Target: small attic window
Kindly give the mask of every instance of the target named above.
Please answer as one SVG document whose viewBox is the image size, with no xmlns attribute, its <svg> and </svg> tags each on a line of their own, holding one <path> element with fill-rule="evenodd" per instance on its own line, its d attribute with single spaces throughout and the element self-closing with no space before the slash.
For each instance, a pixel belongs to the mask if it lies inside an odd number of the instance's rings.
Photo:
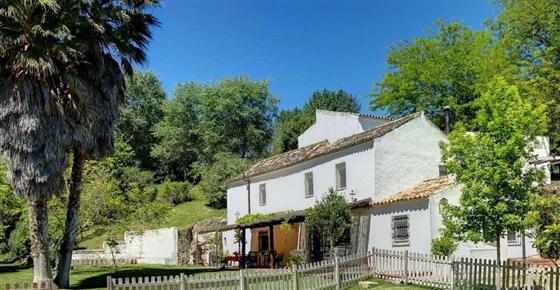
<svg viewBox="0 0 560 290">
<path fill-rule="evenodd" d="M 447 176 L 449 174 L 448 169 L 446 165 L 439 165 L 439 175 L 440 177 Z"/>
<path fill-rule="evenodd" d="M 345 162 L 334 165 L 336 169 L 336 188 L 337 190 L 341 190 L 345 189 L 347 185 L 346 182 L 346 166 Z"/>
</svg>

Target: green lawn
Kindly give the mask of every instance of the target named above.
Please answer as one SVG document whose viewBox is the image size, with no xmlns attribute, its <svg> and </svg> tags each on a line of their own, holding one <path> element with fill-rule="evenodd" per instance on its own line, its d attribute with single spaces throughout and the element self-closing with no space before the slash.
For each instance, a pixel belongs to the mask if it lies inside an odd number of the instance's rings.
<svg viewBox="0 0 560 290">
<path fill-rule="evenodd" d="M 207 207 L 205 201 L 198 199 L 192 201 L 183 203 L 173 207 L 169 215 L 165 221 L 154 225 L 149 228 L 181 227 L 190 225 L 208 218 L 217 217 L 225 217 L 225 209 L 218 210 Z M 90 249 L 94 249 L 101 248 L 102 244 L 109 236 L 109 231 L 104 227 L 95 227 L 85 232 L 84 232 L 79 243 L 79 247 Z M 116 233 L 118 240 L 122 240 L 124 232 L 125 231 Z"/>
<path fill-rule="evenodd" d="M 413 285 L 396 284 L 385 280 L 379 279 L 372 279 L 369 281 L 373 281 L 378 283 L 379 284 L 377 286 L 372 289 L 376 290 L 421 290 L 432 289 L 430 288 Z M 356 285 L 354 286 L 346 289 L 349 290 L 353 290 L 364 289 L 359 286 L 360 285 Z"/>
<path fill-rule="evenodd" d="M 116 269 L 111 266 L 85 266 L 74 268 L 71 272 L 71 289 L 106 289 L 106 276 L 110 275 L 117 278 L 122 277 L 135 277 L 180 275 L 180 273 L 184 273 L 188 275 L 203 272 L 219 271 L 215 269 L 199 267 L 175 266 L 153 265 L 121 265 Z M 10 283 L 19 282 L 17 283 L 31 282 L 33 278 L 33 273 L 32 268 L 18 264 L 4 264 L 0 263 L 0 284 L 5 283 Z"/>
</svg>

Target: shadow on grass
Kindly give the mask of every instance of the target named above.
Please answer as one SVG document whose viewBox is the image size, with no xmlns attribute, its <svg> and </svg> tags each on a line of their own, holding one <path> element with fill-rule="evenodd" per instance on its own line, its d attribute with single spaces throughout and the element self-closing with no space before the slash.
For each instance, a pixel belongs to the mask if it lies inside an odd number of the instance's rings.
<svg viewBox="0 0 560 290">
<path fill-rule="evenodd" d="M 32 266 L 16 263 L 11 262 L 13 263 L 2 262 L 1 264 L 0 262 L 0 273 L 15 272 L 21 271 L 27 269 L 32 268 Z"/>
<path fill-rule="evenodd" d="M 71 276 L 84 275 L 84 276 L 88 274 L 88 272 L 92 273 L 93 275 L 83 279 L 77 284 L 72 285 L 71 289 L 105 288 L 107 285 L 107 276 L 114 278 L 150 277 L 155 276 L 177 276 L 183 273 L 186 275 L 190 275 L 204 272 L 206 273 L 211 272 L 224 271 L 219 269 L 207 268 L 173 268 L 169 269 L 163 268 L 153 268 L 146 266 L 142 267 L 115 269 L 108 268 L 102 272 L 97 269 L 78 269 L 72 272 Z"/>
</svg>

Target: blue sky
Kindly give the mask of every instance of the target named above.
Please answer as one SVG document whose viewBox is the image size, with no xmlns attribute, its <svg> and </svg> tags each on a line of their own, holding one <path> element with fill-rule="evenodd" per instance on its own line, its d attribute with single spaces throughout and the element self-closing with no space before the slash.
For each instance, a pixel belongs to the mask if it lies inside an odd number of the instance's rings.
<svg viewBox="0 0 560 290">
<path fill-rule="evenodd" d="M 163 25 L 155 30 L 153 39 L 148 49 L 148 63 L 140 69 L 155 71 L 159 75 L 170 98 L 177 83 L 191 81 L 205 82 L 216 81 L 228 76 L 245 75 L 253 79 L 269 79 L 271 91 L 280 99 L 279 108 L 285 109 L 303 105 L 313 91 L 324 88 L 331 89 L 343 88 L 361 101 L 363 113 L 368 111 L 366 95 L 372 92 L 372 85 L 381 79 L 386 70 L 386 54 L 389 46 L 401 40 L 425 35 L 424 30 L 433 27 L 433 21 L 437 18 L 448 20 L 462 20 L 464 24 L 479 30 L 486 19 L 494 17 L 496 13 L 496 6 L 488 1 L 281 1 L 207 1 L 163 0 L 161 8 L 155 12 Z"/>
</svg>

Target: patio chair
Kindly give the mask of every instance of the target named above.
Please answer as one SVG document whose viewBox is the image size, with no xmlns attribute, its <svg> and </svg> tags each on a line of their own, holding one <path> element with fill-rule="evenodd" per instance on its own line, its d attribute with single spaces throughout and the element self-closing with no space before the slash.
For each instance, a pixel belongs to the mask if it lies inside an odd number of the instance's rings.
<svg viewBox="0 0 560 290">
<path fill-rule="evenodd" d="M 282 253 L 277 253 L 279 254 L 275 255 L 275 268 L 281 268 L 283 265 L 284 255 L 286 254 Z"/>
<path fill-rule="evenodd" d="M 259 265 L 258 256 L 258 252 L 252 251 L 251 250 L 248 254 L 247 261 L 247 267 L 258 267 Z"/>
</svg>

